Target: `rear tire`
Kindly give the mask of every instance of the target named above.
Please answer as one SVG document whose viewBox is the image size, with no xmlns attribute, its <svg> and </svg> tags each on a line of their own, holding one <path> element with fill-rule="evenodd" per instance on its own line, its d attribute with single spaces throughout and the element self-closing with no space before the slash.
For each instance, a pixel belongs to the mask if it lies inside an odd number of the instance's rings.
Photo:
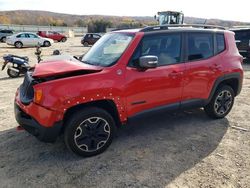
<svg viewBox="0 0 250 188">
<path fill-rule="evenodd" d="M 84 42 L 83 46 L 84 44 L 84 47 L 88 47 L 89 46 L 88 42 Z"/>
<path fill-rule="evenodd" d="M 63 37 L 60 42 L 66 42 L 67 38 Z"/>
<path fill-rule="evenodd" d="M 44 41 L 44 46 L 47 47 L 51 46 L 51 43 L 48 41 Z"/>
<path fill-rule="evenodd" d="M 88 157 L 93 156 L 99 154 L 103 152 L 108 148 L 112 141 L 114 136 L 115 129 L 116 129 L 114 120 L 109 113 L 102 109 L 93 107 L 89 107 L 81 110 L 71 116 L 66 122 L 66 127 L 64 133 L 64 137 L 65 143 L 69 150 L 70 150 L 76 154 L 84 157 Z"/>
<path fill-rule="evenodd" d="M 212 117 L 210 118 L 218 119 L 223 118 L 231 111 L 232 107 L 233 107 L 235 94 L 233 89 L 229 86 L 228 85 L 224 85 L 217 89 L 212 99 L 208 105 L 204 107 L 204 109 L 208 116 Z"/>
<path fill-rule="evenodd" d="M 4 43 L 6 43 L 6 37 L 2 37 L 0 41 Z"/>
<path fill-rule="evenodd" d="M 19 77 L 20 73 L 21 72 L 16 72 L 10 69 L 7 69 L 7 73 L 9 77 L 14 78 L 15 78 Z"/>
<path fill-rule="evenodd" d="M 22 42 L 18 41 L 14 43 L 14 46 L 17 48 L 22 48 L 23 46 Z"/>
</svg>

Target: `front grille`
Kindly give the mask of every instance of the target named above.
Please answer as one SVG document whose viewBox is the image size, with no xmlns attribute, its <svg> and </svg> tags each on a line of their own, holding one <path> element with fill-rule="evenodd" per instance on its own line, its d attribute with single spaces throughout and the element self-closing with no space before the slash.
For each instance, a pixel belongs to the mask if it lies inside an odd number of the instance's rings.
<svg viewBox="0 0 250 188">
<path fill-rule="evenodd" d="M 25 105 L 27 105 L 33 100 L 34 96 L 34 91 L 33 86 L 35 83 L 33 78 L 32 77 L 32 72 L 30 72 L 28 71 L 25 75 L 24 80 L 20 87 L 20 98 L 21 102 Z"/>
</svg>

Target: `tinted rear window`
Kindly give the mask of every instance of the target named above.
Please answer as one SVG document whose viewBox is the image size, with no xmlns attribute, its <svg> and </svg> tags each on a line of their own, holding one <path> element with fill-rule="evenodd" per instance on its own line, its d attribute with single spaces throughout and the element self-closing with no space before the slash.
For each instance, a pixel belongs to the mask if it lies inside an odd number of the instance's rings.
<svg viewBox="0 0 250 188">
<path fill-rule="evenodd" d="M 225 43 L 224 34 L 216 34 L 216 41 L 217 45 L 216 43 L 217 49 L 216 48 L 217 51 L 216 52 L 217 54 L 220 53 L 225 50 Z"/>
</svg>

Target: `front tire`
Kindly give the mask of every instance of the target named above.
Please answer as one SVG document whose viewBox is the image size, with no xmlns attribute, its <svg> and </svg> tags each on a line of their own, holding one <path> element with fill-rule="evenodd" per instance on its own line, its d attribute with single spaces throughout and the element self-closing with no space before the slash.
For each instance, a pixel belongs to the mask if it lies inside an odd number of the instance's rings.
<svg viewBox="0 0 250 188">
<path fill-rule="evenodd" d="M 7 69 L 7 73 L 9 77 L 14 78 L 15 78 L 19 77 L 20 73 L 21 72 L 17 72 L 10 69 Z"/>
<path fill-rule="evenodd" d="M 233 106 L 234 102 L 235 95 L 234 91 L 231 87 L 227 85 L 223 85 L 223 86 L 217 89 L 212 99 L 208 105 L 204 107 L 204 109 L 208 116 L 209 116 L 212 118 L 217 119 L 224 118 L 231 110 Z"/>
<path fill-rule="evenodd" d="M 105 151 L 109 146 L 112 142 L 115 130 L 115 123 L 111 115 L 102 109 L 93 107 L 89 107 L 79 111 L 70 117 L 66 122 L 64 136 L 65 143 L 69 150 L 70 150 L 76 154 L 84 157 L 88 157 L 96 155 L 101 153 Z"/>
<path fill-rule="evenodd" d="M 89 46 L 88 42 L 84 42 L 83 46 L 84 44 L 84 47 L 88 47 Z"/>
</svg>

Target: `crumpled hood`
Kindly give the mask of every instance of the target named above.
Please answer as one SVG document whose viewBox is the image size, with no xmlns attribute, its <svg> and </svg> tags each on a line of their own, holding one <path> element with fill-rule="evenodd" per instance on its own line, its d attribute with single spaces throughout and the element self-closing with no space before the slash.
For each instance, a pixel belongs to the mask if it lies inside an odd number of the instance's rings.
<svg viewBox="0 0 250 188">
<path fill-rule="evenodd" d="M 94 72 L 98 72 L 102 70 L 102 67 L 95 66 L 86 64 L 83 63 L 71 56 L 66 55 L 62 55 L 58 56 L 54 56 L 45 61 L 43 61 L 36 65 L 33 73 L 32 76 L 38 78 L 42 78 L 56 76 L 77 72 L 83 71 L 94 73 Z"/>
</svg>

